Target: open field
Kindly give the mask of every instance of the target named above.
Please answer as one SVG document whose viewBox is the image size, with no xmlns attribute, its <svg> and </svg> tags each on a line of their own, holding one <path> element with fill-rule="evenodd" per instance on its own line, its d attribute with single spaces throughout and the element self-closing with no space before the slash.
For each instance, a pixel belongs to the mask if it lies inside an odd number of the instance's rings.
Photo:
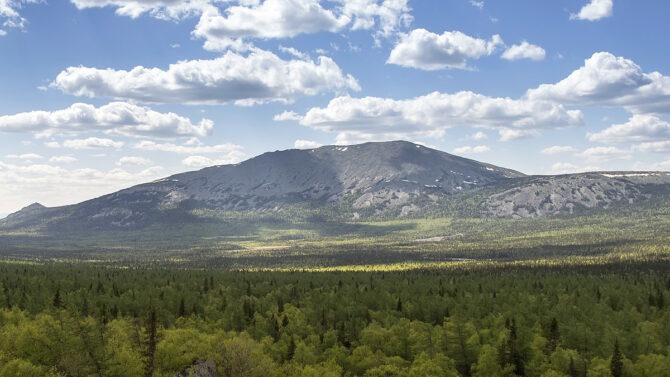
<svg viewBox="0 0 670 377">
<path fill-rule="evenodd" d="M 273 269 L 308 268 L 328 268 L 366 265 L 431 264 L 469 261 L 502 262 L 605 257 L 666 258 L 670 253 L 670 211 L 666 206 L 654 209 L 636 210 L 628 212 L 605 212 L 589 216 L 562 217 L 516 220 L 506 219 L 446 218 L 337 222 L 314 218 L 295 218 L 291 221 L 270 215 L 240 216 L 179 226 L 154 226 L 137 231 L 107 231 L 90 234 L 8 233 L 0 234 L 0 254 L 4 259 L 54 261 L 84 261 L 91 264 L 112 265 L 144 265 L 175 267 L 202 267 L 236 269 L 260 268 Z"/>
</svg>

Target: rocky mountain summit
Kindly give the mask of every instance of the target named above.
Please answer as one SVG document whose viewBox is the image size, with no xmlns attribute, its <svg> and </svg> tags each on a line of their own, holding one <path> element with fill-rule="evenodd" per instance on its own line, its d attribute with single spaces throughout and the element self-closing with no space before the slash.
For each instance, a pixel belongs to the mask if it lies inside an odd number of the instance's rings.
<svg viewBox="0 0 670 377">
<path fill-rule="evenodd" d="M 53 208 L 34 204 L 0 221 L 0 228 L 11 229 L 31 227 L 106 229 L 134 229 L 160 222 L 191 222 L 196 211 L 271 213 L 304 208 L 314 209 L 327 208 L 341 219 L 353 220 L 378 216 L 393 217 L 418 216 L 454 203 L 474 202 L 472 213 L 478 216 L 521 218 L 572 214 L 621 205 L 631 205 L 670 193 L 670 172 L 610 172 L 547 176 L 528 176 L 516 171 L 456 156 L 405 141 L 395 141 L 343 146 L 328 146 L 312 149 L 269 152 L 238 164 L 216 166 L 172 176 L 156 181 L 136 186 L 75 205 Z"/>
</svg>

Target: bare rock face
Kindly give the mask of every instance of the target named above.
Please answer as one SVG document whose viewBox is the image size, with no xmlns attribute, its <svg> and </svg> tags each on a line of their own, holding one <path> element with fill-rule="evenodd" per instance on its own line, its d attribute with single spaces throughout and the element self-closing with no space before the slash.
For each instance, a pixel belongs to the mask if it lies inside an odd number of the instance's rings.
<svg viewBox="0 0 670 377">
<path fill-rule="evenodd" d="M 175 377 L 218 377 L 216 366 L 213 361 L 209 360 L 205 361 L 196 361 L 192 366 L 188 368 L 184 371 L 175 375 Z"/>
<path fill-rule="evenodd" d="M 520 181 L 518 185 L 492 195 L 481 205 L 483 213 L 499 217 L 528 218 L 564 214 L 572 214 L 577 210 L 600 209 L 607 209 L 614 204 L 632 204 L 652 197 L 650 187 L 663 186 L 667 189 L 670 184 L 670 174 L 658 172 L 648 173 L 591 173 L 568 175 L 534 177 Z"/>
<path fill-rule="evenodd" d="M 354 208 L 373 208 L 380 210 L 404 206 L 410 196 L 433 192 L 449 194 L 470 190 L 508 178 L 524 176 L 521 173 L 463 158 L 407 142 L 398 141 L 345 146 L 329 146 L 308 150 L 290 150 L 267 153 L 238 164 L 213 167 L 194 172 L 176 175 L 163 180 L 125 190 L 113 195 L 122 196 L 151 194 L 159 198 L 160 206 L 168 207 L 187 201 L 194 201 L 209 207 L 227 210 L 262 210 L 297 202 L 312 202 L 321 203 L 336 202 L 349 197 L 354 197 Z"/>
</svg>

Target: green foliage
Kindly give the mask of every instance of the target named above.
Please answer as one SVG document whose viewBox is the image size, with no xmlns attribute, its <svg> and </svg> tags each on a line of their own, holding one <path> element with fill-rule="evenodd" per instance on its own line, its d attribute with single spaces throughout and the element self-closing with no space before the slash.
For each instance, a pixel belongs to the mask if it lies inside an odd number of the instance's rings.
<svg viewBox="0 0 670 377">
<path fill-rule="evenodd" d="M 668 262 L 662 259 L 586 265 L 546 265 L 506 264 L 488 267 L 367 272 L 232 271 L 187 269 L 111 268 L 71 264 L 32 265 L 0 262 L 0 283 L 3 296 L 0 302 L 0 376 L 172 376 L 189 368 L 196 361 L 212 360 L 221 376 L 406 376 L 665 376 L 670 368 L 670 307 L 658 303 L 659 294 L 669 297 Z M 53 305 L 57 291 L 61 305 Z"/>
</svg>

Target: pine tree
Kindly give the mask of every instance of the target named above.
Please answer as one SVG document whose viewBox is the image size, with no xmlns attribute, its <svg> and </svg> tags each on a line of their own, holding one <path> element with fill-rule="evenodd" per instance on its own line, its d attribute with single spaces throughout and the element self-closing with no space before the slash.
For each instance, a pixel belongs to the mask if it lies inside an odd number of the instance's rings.
<svg viewBox="0 0 670 377">
<path fill-rule="evenodd" d="M 287 354 L 287 360 L 289 360 L 289 361 L 293 359 L 295 355 L 296 346 L 295 341 L 293 336 L 291 336 Z"/>
<path fill-rule="evenodd" d="M 282 313 L 284 310 L 284 304 L 283 300 L 281 296 L 280 295 L 277 299 L 278 313 Z"/>
<path fill-rule="evenodd" d="M 54 295 L 53 300 L 53 306 L 57 309 L 61 308 L 62 307 L 62 303 L 60 295 L 60 291 L 61 290 L 57 289 Z"/>
<path fill-rule="evenodd" d="M 396 309 L 398 312 L 402 312 L 403 306 L 402 302 L 400 298 L 398 298 L 397 302 Z"/>
<path fill-rule="evenodd" d="M 83 297 L 82 308 L 82 315 L 83 317 L 87 317 L 89 314 L 89 306 L 87 296 L 85 296 Z"/>
<path fill-rule="evenodd" d="M 274 314 L 273 313 L 270 320 L 271 328 L 271 335 L 273 338 L 275 342 L 279 340 L 280 330 L 279 324 Z"/>
<path fill-rule="evenodd" d="M 178 311 L 178 317 L 183 317 L 186 315 L 185 302 L 183 296 L 180 301 L 180 303 Z"/>
<path fill-rule="evenodd" d="M 560 339 L 560 335 L 558 323 L 556 318 L 554 317 L 551 322 L 549 331 L 548 342 L 549 353 L 554 352 L 556 348 L 558 345 Z"/>
<path fill-rule="evenodd" d="M 157 324 L 156 313 L 155 309 L 152 309 L 149 316 L 148 322 L 146 328 L 147 333 L 147 337 L 145 353 L 145 377 L 152 377 L 154 373 L 155 365 L 155 356 L 157 340 Z"/>
<path fill-rule="evenodd" d="M 570 363 L 569 366 L 568 373 L 570 377 L 578 377 L 578 372 L 573 358 L 571 355 L 570 359 Z"/>
<path fill-rule="evenodd" d="M 614 349 L 610 365 L 610 370 L 613 377 L 623 377 L 623 356 L 619 348 L 618 340 L 615 341 Z"/>
</svg>

